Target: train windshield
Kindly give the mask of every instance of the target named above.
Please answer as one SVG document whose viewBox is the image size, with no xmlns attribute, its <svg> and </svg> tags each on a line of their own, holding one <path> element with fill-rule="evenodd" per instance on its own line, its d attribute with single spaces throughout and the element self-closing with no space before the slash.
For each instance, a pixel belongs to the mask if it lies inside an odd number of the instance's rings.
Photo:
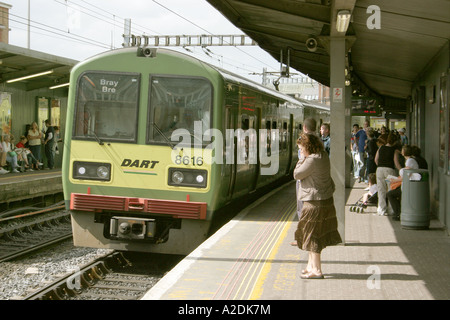
<svg viewBox="0 0 450 320">
<path fill-rule="evenodd" d="M 212 87 L 210 82 L 203 78 L 194 78 L 166 76 L 152 76 L 150 80 L 151 87 L 149 120 L 152 125 L 148 125 L 148 143 L 160 142 L 163 143 L 168 140 L 174 141 L 176 144 L 178 141 L 187 142 L 179 135 L 190 135 L 192 144 L 197 143 L 192 138 L 202 142 L 202 135 L 206 130 L 210 128 L 210 119 L 212 99 Z"/>
<path fill-rule="evenodd" d="M 74 138 L 83 139 L 95 140 L 99 142 L 106 141 L 136 142 L 137 136 L 137 122 L 139 95 L 140 75 L 127 73 L 86 72 L 80 76 L 78 81 L 77 92 L 74 128 Z"/>
</svg>

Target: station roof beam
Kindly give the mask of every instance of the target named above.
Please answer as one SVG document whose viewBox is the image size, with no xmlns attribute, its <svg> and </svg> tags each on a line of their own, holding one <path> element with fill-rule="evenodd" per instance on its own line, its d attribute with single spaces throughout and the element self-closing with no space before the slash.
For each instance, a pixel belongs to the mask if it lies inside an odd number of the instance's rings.
<svg viewBox="0 0 450 320">
<path fill-rule="evenodd" d="M 36 51 L 3 43 L 0 43 L 0 83 L 13 83 L 14 79 L 18 83 L 24 84 L 26 92 L 42 88 L 48 88 L 60 84 L 68 82 L 71 68 L 79 61 L 51 55 Z"/>
<path fill-rule="evenodd" d="M 352 91 L 369 95 L 373 94 L 382 97 L 387 101 L 405 100 L 411 95 L 412 85 L 426 69 L 428 64 L 450 41 L 450 0 L 400 0 L 396 1 L 386 0 L 276 0 L 206 0 L 212 5 L 237 27 L 258 43 L 261 48 L 280 61 L 280 50 L 290 49 L 290 66 L 300 72 L 329 87 L 330 74 L 329 38 L 337 35 L 335 27 L 337 12 L 345 9 L 351 11 L 351 20 L 345 35 L 349 50 L 348 63 L 351 79 Z M 316 50 L 308 50 L 306 43 L 312 37 L 318 42 Z M 392 111 L 398 111 L 398 102 L 392 105 Z"/>
</svg>

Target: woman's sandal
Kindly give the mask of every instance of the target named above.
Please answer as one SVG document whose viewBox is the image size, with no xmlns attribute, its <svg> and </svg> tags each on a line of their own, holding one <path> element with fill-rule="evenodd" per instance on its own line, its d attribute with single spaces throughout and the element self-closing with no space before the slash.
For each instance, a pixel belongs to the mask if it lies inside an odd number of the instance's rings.
<svg viewBox="0 0 450 320">
<path fill-rule="evenodd" d="M 311 273 L 306 273 L 301 275 L 301 278 L 304 279 L 324 279 L 324 278 L 323 274 L 316 274 L 309 272 Z"/>
</svg>

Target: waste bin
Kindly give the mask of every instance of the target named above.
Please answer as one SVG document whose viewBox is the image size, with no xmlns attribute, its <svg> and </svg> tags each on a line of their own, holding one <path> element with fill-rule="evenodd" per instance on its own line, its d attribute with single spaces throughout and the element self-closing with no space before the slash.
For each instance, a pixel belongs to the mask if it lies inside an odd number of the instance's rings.
<svg viewBox="0 0 450 320">
<path fill-rule="evenodd" d="M 401 226 L 406 229 L 428 229 L 430 222 L 430 203 L 429 180 L 429 174 L 428 170 L 422 169 L 405 169 L 403 174 L 401 208 Z"/>
</svg>

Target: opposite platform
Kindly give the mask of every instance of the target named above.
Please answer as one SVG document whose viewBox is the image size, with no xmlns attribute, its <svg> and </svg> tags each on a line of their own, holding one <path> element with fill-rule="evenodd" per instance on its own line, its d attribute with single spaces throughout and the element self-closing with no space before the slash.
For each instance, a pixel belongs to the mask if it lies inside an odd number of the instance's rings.
<svg viewBox="0 0 450 320">
<path fill-rule="evenodd" d="M 21 173 L 9 173 L 0 175 L 0 204 L 4 203 L 8 203 L 52 195 L 63 192 L 61 172 L 61 169 L 55 169 L 51 170 L 28 171 Z"/>
<path fill-rule="evenodd" d="M 363 194 L 365 185 L 357 184 L 347 192 L 347 205 L 345 211 L 346 235 L 345 244 L 325 248 L 322 253 L 322 267 L 325 280 L 300 279 L 301 271 L 307 264 L 307 253 L 290 245 L 297 225 L 295 197 L 295 183 L 290 183 L 267 195 L 243 211 L 182 261 L 145 295 L 143 299 L 210 300 L 276 300 L 341 299 L 450 299 L 450 239 L 434 219 L 429 230 L 403 230 L 399 221 L 392 221 L 390 217 L 376 215 L 376 207 L 370 207 L 361 215 L 348 210 Z"/>
</svg>

